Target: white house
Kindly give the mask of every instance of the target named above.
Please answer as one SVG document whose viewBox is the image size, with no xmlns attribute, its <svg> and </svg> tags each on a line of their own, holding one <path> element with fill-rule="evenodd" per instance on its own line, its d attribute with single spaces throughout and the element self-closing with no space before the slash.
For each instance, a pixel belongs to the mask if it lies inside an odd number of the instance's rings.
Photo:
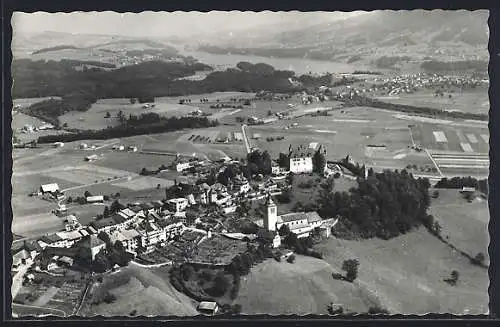
<svg viewBox="0 0 500 327">
<path fill-rule="evenodd" d="M 59 191 L 59 187 L 57 183 L 52 183 L 48 184 L 44 184 L 40 186 L 40 191 L 42 194 L 49 193 L 54 193 Z"/>
<path fill-rule="evenodd" d="M 217 303 L 215 302 L 211 302 L 203 301 L 199 303 L 197 310 L 201 313 L 208 315 L 214 315 L 218 313 L 219 311 L 219 307 Z"/>
<path fill-rule="evenodd" d="M 167 200 L 167 205 L 169 208 L 171 210 L 176 213 L 184 211 L 188 206 L 188 200 L 185 198 L 173 198 L 175 199 L 171 199 Z"/>
<path fill-rule="evenodd" d="M 89 203 L 103 203 L 104 201 L 104 196 L 100 195 L 96 196 L 90 196 L 86 197 L 86 202 Z"/>
<path fill-rule="evenodd" d="M 90 162 L 98 159 L 98 156 L 94 154 L 94 155 L 87 156 L 85 157 L 85 161 L 89 161 Z"/>
</svg>

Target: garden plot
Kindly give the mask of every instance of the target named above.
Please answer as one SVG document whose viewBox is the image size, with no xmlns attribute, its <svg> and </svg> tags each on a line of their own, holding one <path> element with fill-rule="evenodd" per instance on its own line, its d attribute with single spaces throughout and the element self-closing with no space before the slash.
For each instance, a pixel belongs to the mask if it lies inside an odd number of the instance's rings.
<svg viewBox="0 0 500 327">
<path fill-rule="evenodd" d="M 210 239 L 204 240 L 194 251 L 193 255 L 192 260 L 196 262 L 204 262 L 223 263 L 228 264 L 232 260 L 234 256 L 246 251 L 247 247 L 246 242 L 235 240 L 230 239 L 226 237 L 221 236 L 217 236 Z"/>
<path fill-rule="evenodd" d="M 148 176 L 144 176 L 124 181 L 126 182 L 122 182 L 111 184 L 119 187 L 129 189 L 133 191 L 138 191 L 157 188 L 159 184 L 161 188 L 169 187 L 175 184 L 170 180 L 154 177 Z"/>
</svg>

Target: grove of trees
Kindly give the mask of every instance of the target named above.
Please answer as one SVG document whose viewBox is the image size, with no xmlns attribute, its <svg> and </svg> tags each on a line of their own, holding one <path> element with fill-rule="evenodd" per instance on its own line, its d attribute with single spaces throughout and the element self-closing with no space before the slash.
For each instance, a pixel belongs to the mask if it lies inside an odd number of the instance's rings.
<svg viewBox="0 0 500 327">
<path fill-rule="evenodd" d="M 426 213 L 430 203 L 429 188 L 431 183 L 426 179 L 416 179 L 404 170 L 399 172 L 386 170 L 384 172 L 370 175 L 367 179 L 358 178 L 358 188 L 353 188 L 348 192 L 321 192 L 321 197 L 318 202 L 319 208 L 318 213 L 324 218 L 340 216 L 342 224 L 346 226 L 350 231 L 363 238 L 377 237 L 387 239 L 403 234 L 418 226 L 423 225 L 429 228 L 433 228 L 433 218 Z"/>
</svg>

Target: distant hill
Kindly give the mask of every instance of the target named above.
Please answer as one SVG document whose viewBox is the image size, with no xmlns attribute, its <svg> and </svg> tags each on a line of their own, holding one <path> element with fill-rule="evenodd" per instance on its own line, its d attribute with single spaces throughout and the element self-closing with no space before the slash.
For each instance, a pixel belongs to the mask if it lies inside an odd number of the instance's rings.
<svg viewBox="0 0 500 327">
<path fill-rule="evenodd" d="M 223 52 L 223 48 L 229 48 L 232 53 L 241 53 L 265 55 L 267 50 L 270 56 L 290 57 L 291 52 L 293 56 L 329 60 L 336 60 L 340 58 L 347 60 L 350 56 L 355 55 L 372 60 L 382 56 L 400 56 L 407 55 L 413 58 L 421 59 L 426 56 L 438 60 L 467 60 L 471 59 L 484 60 L 488 58 L 487 46 L 488 40 L 487 11 L 451 11 L 435 10 L 431 11 L 416 10 L 412 11 L 376 11 L 336 21 L 322 21 L 304 26 L 289 25 L 289 30 L 269 29 L 264 33 L 250 32 L 232 34 L 231 38 L 220 42 L 204 43 L 200 50 L 207 51 L 208 46 L 212 46 L 212 52 Z"/>
<path fill-rule="evenodd" d="M 15 57 L 29 57 L 29 55 L 45 54 L 51 52 L 55 54 L 59 51 L 70 50 L 86 52 L 90 50 L 98 50 L 112 52 L 123 49 L 132 50 L 155 49 L 162 49 L 163 53 L 167 52 L 173 55 L 178 54 L 177 49 L 166 42 L 151 39 L 109 35 L 83 34 L 75 34 L 49 31 L 45 32 L 29 34 L 14 34 L 12 42 L 12 49 Z"/>
</svg>

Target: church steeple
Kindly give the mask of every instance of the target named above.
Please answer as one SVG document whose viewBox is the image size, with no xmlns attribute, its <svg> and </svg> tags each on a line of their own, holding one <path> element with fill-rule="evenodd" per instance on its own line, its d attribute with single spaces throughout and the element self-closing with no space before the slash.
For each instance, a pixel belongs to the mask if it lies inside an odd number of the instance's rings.
<svg viewBox="0 0 500 327">
<path fill-rule="evenodd" d="M 267 230 L 271 231 L 275 231 L 278 217 L 277 214 L 277 207 L 272 198 L 270 194 L 268 194 L 266 201 L 266 213 L 264 219 L 264 226 Z"/>
</svg>

